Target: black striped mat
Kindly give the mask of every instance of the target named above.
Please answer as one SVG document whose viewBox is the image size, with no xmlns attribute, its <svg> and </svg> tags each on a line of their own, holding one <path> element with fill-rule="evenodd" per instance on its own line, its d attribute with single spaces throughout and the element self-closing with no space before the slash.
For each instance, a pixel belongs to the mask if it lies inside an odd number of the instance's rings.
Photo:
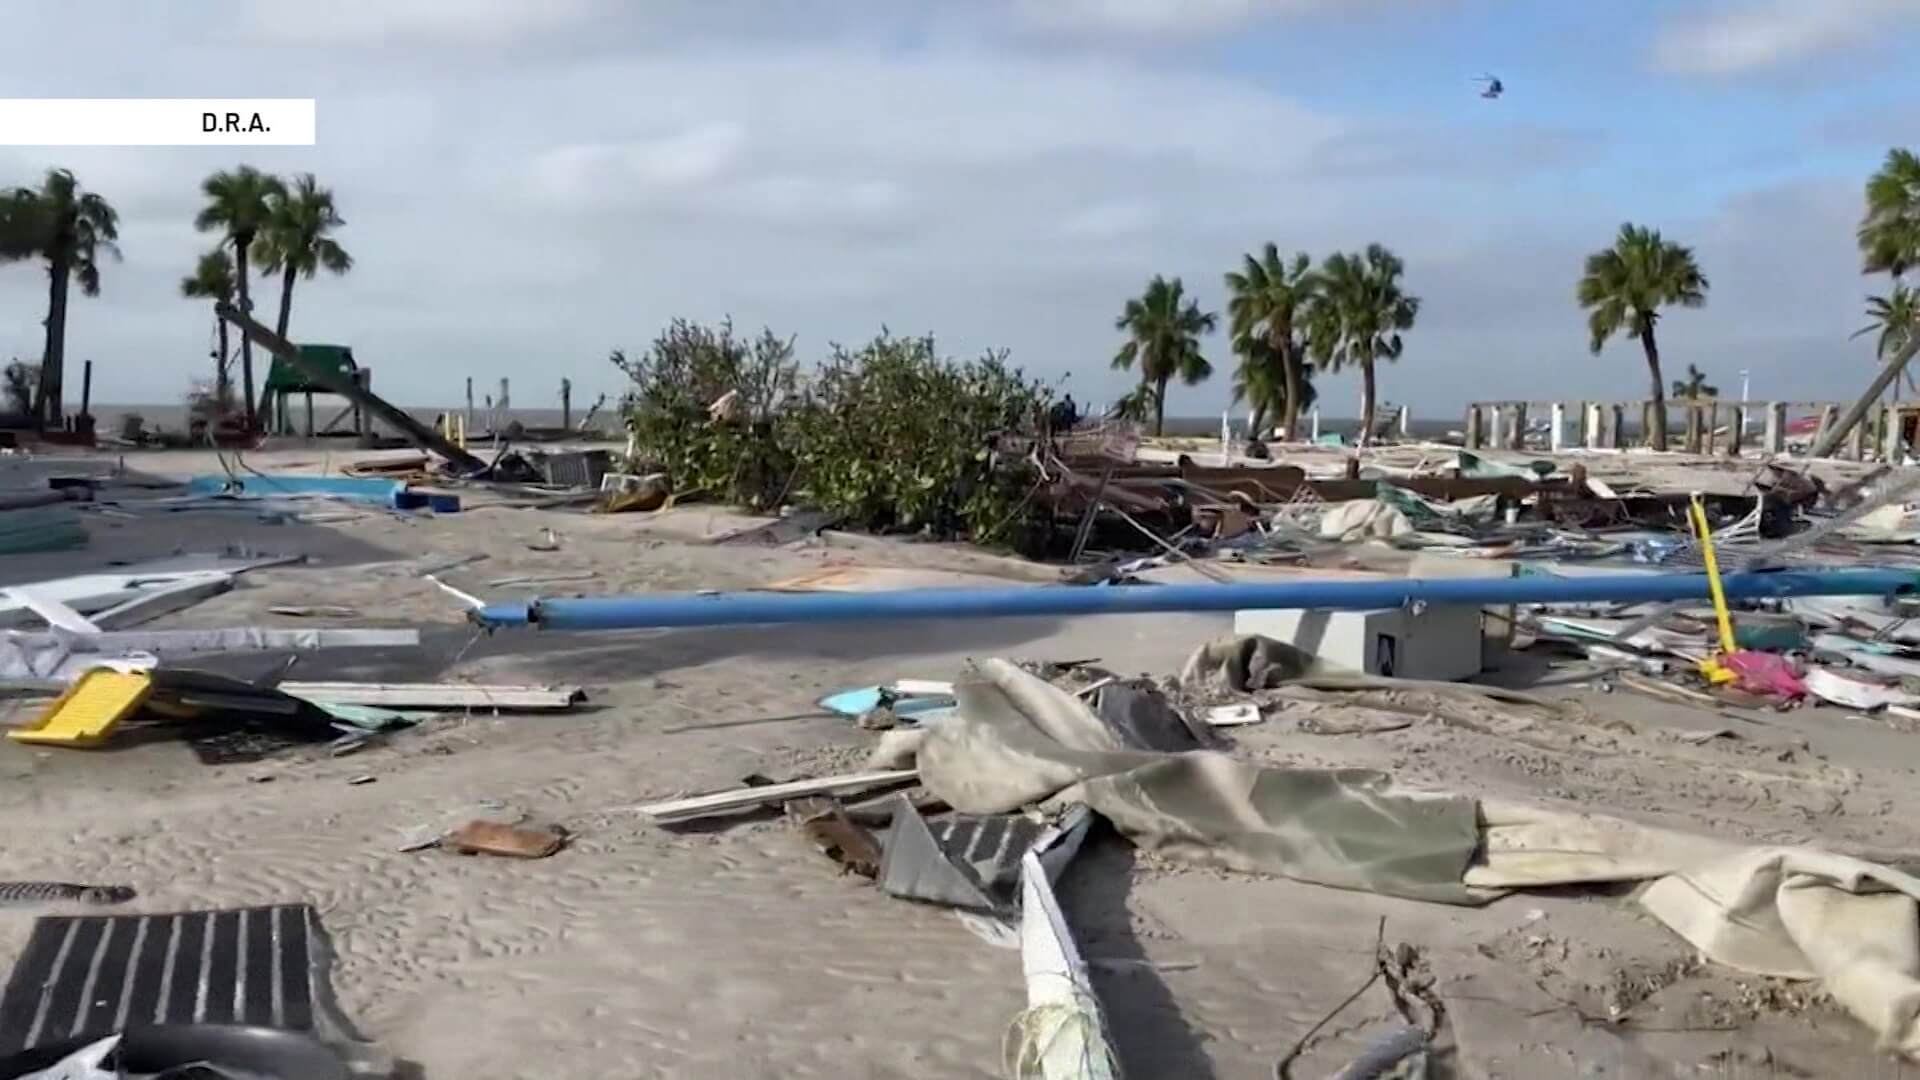
<svg viewBox="0 0 1920 1080">
<path fill-rule="evenodd" d="M 132 1027 L 164 1023 L 254 1024 L 303 1031 L 331 1025 L 333 1012 L 326 982 L 329 951 L 316 913 L 305 903 L 229 910 L 117 916 L 40 917 L 0 999 L 0 1055 L 81 1036 L 99 1037 Z"/>
</svg>

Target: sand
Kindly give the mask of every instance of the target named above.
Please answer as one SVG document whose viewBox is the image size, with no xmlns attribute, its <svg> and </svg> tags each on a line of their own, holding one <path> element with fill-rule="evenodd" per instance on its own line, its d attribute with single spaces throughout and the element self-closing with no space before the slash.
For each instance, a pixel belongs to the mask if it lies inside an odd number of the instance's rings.
<svg viewBox="0 0 1920 1080">
<path fill-rule="evenodd" d="M 483 597 L 742 587 L 859 565 L 1034 582 L 1052 571 L 948 546 L 841 537 L 777 550 L 701 543 L 750 519 L 708 507 L 612 517 L 473 506 L 457 516 L 400 518 L 376 512 L 328 526 L 264 524 L 219 514 L 92 518 L 88 550 L 0 559 L 0 585 L 98 568 L 109 560 L 235 544 L 311 556 L 309 565 L 248 573 L 236 590 L 154 624 L 420 626 L 422 648 L 306 655 L 294 677 L 576 683 L 590 687 L 592 707 L 559 715 L 445 717 L 344 759 L 301 750 L 252 764 L 205 766 L 174 742 L 77 753 L 0 743 L 0 878 L 130 883 L 144 912 L 305 900 L 318 906 L 340 952 L 332 982 L 360 1031 L 427 1078 L 978 1077 L 1001 1075 L 1002 1035 L 1024 1001 L 1017 954 L 984 944 L 944 910 L 894 900 L 838 869 L 776 818 L 661 830 L 626 808 L 653 799 L 735 786 L 750 772 L 786 779 L 855 768 L 872 737 L 846 721 L 803 716 L 823 692 L 900 677 L 950 678 L 969 657 L 1099 658 L 1120 672 L 1174 673 L 1191 647 L 1229 628 L 1228 616 L 1153 616 L 570 635 L 473 632 L 450 597 L 396 565 L 422 556 L 490 555 L 447 580 Z M 1377 930 L 1427 950 L 1454 1025 L 1460 1076 L 1893 1075 L 1862 1030 L 1806 987 L 1701 966 L 1684 943 L 1637 912 L 1625 890 L 1518 895 L 1478 911 L 1426 905 L 1163 863 L 1102 835 L 1059 886 L 1132 1076 L 1254 1080 L 1364 977 Z M 1293 704 L 1262 725 L 1234 730 L 1239 752 L 1266 761 L 1380 766 L 1418 784 L 1622 813 L 1646 821 L 1753 840 L 1806 841 L 1895 861 L 1916 850 L 1912 733 L 1832 708 L 1728 717 L 1593 688 L 1579 662 L 1516 654 L 1497 678 L 1582 703 L 1582 714 L 1550 722 L 1501 711 L 1424 716 L 1402 731 L 1338 736 L 1308 734 L 1313 718 L 1365 716 L 1351 699 Z M 412 835 L 482 814 L 564 824 L 578 839 L 557 856 L 536 862 L 396 849 Z M 1338 1020 L 1294 1069 L 1299 1078 L 1329 1075 L 1393 1014 L 1377 988 Z M 210 455 L 128 455 L 127 469 L 157 476 L 209 471 Z M 0 966 L 14 959 L 40 909 L 0 909 Z M 361 617 L 300 621 L 267 613 L 280 604 L 347 605 Z M 594 580 L 542 588 L 489 588 L 494 578 L 589 572 Z M 260 469 L 318 468 L 322 453 L 247 455 Z M 221 657 L 218 670 L 259 674 L 276 656 Z M 1695 746 L 1678 733 L 1718 728 L 1735 733 Z M 550 527 L 562 540 L 555 553 L 526 548 Z"/>
</svg>

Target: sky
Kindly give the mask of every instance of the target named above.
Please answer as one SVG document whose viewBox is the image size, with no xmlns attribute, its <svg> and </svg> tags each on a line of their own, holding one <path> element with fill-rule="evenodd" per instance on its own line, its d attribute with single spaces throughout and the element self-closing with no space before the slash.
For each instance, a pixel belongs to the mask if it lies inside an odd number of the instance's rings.
<svg viewBox="0 0 1920 1080">
<path fill-rule="evenodd" d="M 1851 398 L 1870 373 L 1872 339 L 1848 340 L 1882 279 L 1862 277 L 1853 240 L 1865 180 L 1892 145 L 1920 145 L 1920 0 L 915 0 L 196 0 L 69 0 L 16 7 L 0 46 L 0 97 L 315 97 L 319 144 L 310 148 L 0 148 L 0 185 L 34 184 L 49 166 L 65 166 L 120 209 L 123 262 L 104 267 L 102 295 L 74 302 L 68 363 L 93 359 L 99 402 L 172 403 L 210 369 L 211 310 L 179 296 L 179 280 L 216 238 L 193 230 L 203 176 L 244 162 L 280 174 L 311 171 L 335 191 L 355 269 L 295 287 L 292 337 L 351 345 L 380 392 L 407 405 L 456 404 L 468 376 L 483 388 L 510 376 L 517 406 L 555 403 L 563 376 L 579 401 L 622 385 L 607 352 L 640 350 L 675 316 L 795 336 L 803 359 L 879 332 L 932 333 L 951 356 L 1004 347 L 1025 370 L 1091 403 L 1117 397 L 1130 377 L 1110 370 L 1119 308 L 1155 274 L 1178 275 L 1210 310 L 1225 308 L 1224 273 L 1267 242 L 1319 256 L 1380 241 L 1401 254 L 1422 310 L 1401 359 L 1381 372 L 1382 397 L 1427 416 L 1454 414 L 1470 399 L 1643 397 L 1647 370 L 1632 341 L 1591 356 L 1574 289 L 1583 258 L 1631 220 L 1694 248 L 1712 287 L 1705 310 L 1673 312 L 1660 326 L 1670 380 L 1694 363 L 1728 396 L 1748 369 L 1755 398 Z M 40 357 L 46 276 L 32 264 L 0 266 L 0 356 Z M 1232 359 L 1223 334 L 1206 341 L 1216 378 L 1171 394 L 1169 413 L 1204 416 L 1226 405 Z M 1322 377 L 1322 403 L 1337 414 L 1360 393 L 1354 374 Z M 1506 96 L 1482 100 L 1476 77 L 1500 76 Z M 278 285 L 256 281 L 256 304 L 271 313 Z"/>
</svg>

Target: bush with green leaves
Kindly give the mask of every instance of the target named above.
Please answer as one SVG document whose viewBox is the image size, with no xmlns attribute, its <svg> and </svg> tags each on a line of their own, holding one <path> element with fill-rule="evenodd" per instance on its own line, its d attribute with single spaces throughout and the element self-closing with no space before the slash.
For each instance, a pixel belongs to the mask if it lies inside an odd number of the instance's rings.
<svg viewBox="0 0 1920 1080">
<path fill-rule="evenodd" d="M 910 531 L 1027 547 L 1047 517 L 1035 498 L 1040 475 L 1030 464 L 994 454 L 995 435 L 1035 430 L 1050 402 L 1048 391 L 1009 365 L 1003 352 L 961 362 L 940 357 L 932 337 L 895 337 L 886 331 L 857 350 L 835 346 L 826 360 L 803 381 L 793 363 L 791 342 L 766 333 L 748 343 L 735 338 L 729 323 L 713 330 L 677 320 L 638 361 L 615 352 L 613 360 L 635 383 L 624 404 L 641 466 L 669 471 L 676 490 L 766 509 L 788 501 L 839 513 L 853 526 L 876 531 Z M 730 419 L 713 419 L 709 408 L 730 390 L 739 391 L 738 413 Z"/>
<path fill-rule="evenodd" d="M 879 531 L 927 531 L 938 536 L 967 535 L 986 544 L 1015 540 L 1038 475 L 1023 463 L 995 458 L 991 444 L 998 433 L 1032 431 L 1048 406 L 1049 394 L 1008 364 L 1005 353 L 989 353 L 974 361 L 957 362 L 939 357 L 933 337 L 898 338 L 884 332 L 857 351 L 836 346 L 808 383 L 784 425 L 810 501 L 824 509 L 840 512 L 862 527 Z"/>
<path fill-rule="evenodd" d="M 795 392 L 798 368 L 793 359 L 793 340 L 778 338 L 767 329 L 751 340 L 736 337 L 730 320 L 712 328 L 676 319 L 642 356 L 631 360 L 618 349 L 609 357 L 634 383 L 622 402 L 638 459 L 631 467 L 668 473 L 677 493 L 739 503 L 757 509 L 776 508 L 793 480 L 793 467 L 777 434 L 782 410 Z M 716 423 L 709 411 L 728 392 L 738 392 L 731 419 Z"/>
</svg>

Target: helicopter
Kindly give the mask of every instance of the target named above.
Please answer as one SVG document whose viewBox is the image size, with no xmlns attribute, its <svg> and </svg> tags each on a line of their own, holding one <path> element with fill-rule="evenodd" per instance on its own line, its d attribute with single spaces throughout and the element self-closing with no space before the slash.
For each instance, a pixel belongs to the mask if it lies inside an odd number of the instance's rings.
<svg viewBox="0 0 1920 1080">
<path fill-rule="evenodd" d="M 1505 90 L 1502 80 L 1492 74 L 1482 76 L 1475 81 L 1482 83 L 1484 87 L 1480 96 L 1490 100 L 1500 98 Z"/>
</svg>

